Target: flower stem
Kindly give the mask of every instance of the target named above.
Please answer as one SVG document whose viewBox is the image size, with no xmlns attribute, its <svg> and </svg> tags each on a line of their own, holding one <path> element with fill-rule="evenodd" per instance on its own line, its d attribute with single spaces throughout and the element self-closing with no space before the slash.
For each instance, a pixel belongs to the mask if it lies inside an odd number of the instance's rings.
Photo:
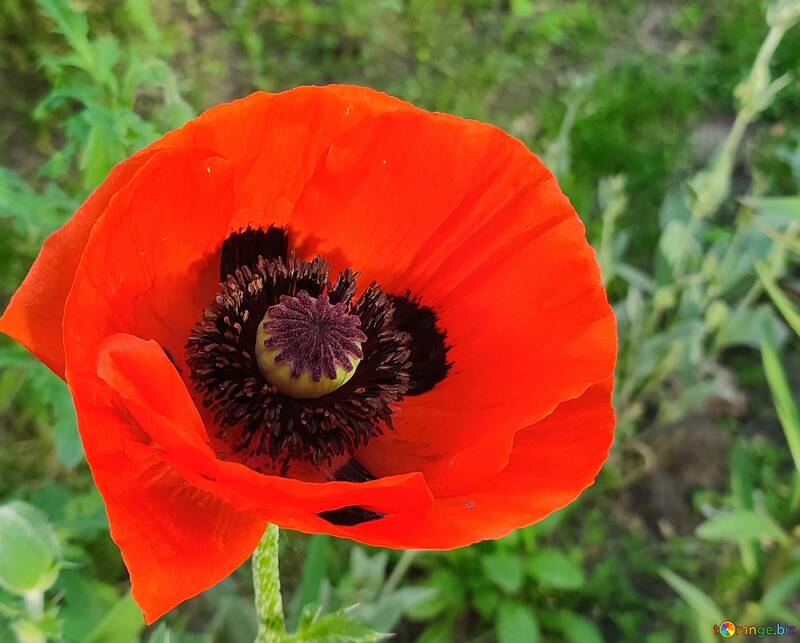
<svg viewBox="0 0 800 643">
<path fill-rule="evenodd" d="M 252 562 L 255 596 L 255 604 L 259 625 L 255 643 L 277 643 L 286 640 L 286 634 L 280 585 L 278 548 L 279 530 L 276 525 L 269 524 L 264 534 L 252 557 Z"/>
<path fill-rule="evenodd" d="M 404 550 L 398 562 L 393 569 L 390 576 L 380 591 L 379 598 L 384 598 L 396 590 L 414 560 L 420 552 L 419 550 Z"/>
</svg>

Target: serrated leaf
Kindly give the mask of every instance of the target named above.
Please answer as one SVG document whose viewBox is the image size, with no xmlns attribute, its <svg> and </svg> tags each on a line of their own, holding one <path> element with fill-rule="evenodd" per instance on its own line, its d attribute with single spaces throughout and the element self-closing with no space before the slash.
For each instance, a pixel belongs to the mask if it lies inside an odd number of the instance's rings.
<svg viewBox="0 0 800 643">
<path fill-rule="evenodd" d="M 372 556 L 368 555 L 366 551 L 358 546 L 351 549 L 350 565 L 351 573 L 354 583 L 367 594 L 374 596 L 382 587 L 386 574 L 386 568 L 389 557 L 387 552 L 383 551 L 379 552 Z"/>
<path fill-rule="evenodd" d="M 513 594 L 521 588 L 524 576 L 522 567 L 519 557 L 513 554 L 504 552 L 498 552 L 492 554 L 486 555 L 481 558 L 481 564 L 488 579 L 506 593 Z"/>
<path fill-rule="evenodd" d="M 145 36 L 151 42 L 158 42 L 161 37 L 161 33 L 157 25 L 153 16 L 149 0 L 125 0 L 125 9 L 130 19 Z"/>
<path fill-rule="evenodd" d="M 382 633 L 376 632 L 369 627 L 353 619 L 349 610 L 342 610 L 314 619 L 308 622 L 301 618 L 301 628 L 294 634 L 288 637 L 288 641 L 303 643 L 373 643 L 387 639 L 389 635 Z"/>
<path fill-rule="evenodd" d="M 83 183 L 86 188 L 93 188 L 103 180 L 111 168 L 125 156 L 124 133 L 119 130 L 123 127 L 123 122 L 112 112 L 98 105 L 94 105 L 82 114 L 89 125 L 89 129 L 84 148 L 80 158 L 80 168 L 83 173 Z"/>
<path fill-rule="evenodd" d="M 535 614 L 529 606 L 514 602 L 505 602 L 500 605 L 496 627 L 498 643 L 535 643 L 540 640 L 540 632 L 538 622 Z"/>
<path fill-rule="evenodd" d="M 118 91 L 118 81 L 115 73 L 114 68 L 119 60 L 120 54 L 119 42 L 113 36 L 102 36 L 91 43 L 93 51 L 93 57 L 96 62 L 94 71 L 95 77 L 95 84 L 108 89 L 112 95 L 117 95 Z"/>
<path fill-rule="evenodd" d="M 542 586 L 564 589 L 574 589 L 581 586 L 585 579 L 583 570 L 557 549 L 542 549 L 535 552 L 526 563 L 526 569 Z"/>
<path fill-rule="evenodd" d="M 88 22 L 85 15 L 81 12 L 73 10 L 67 0 L 37 0 L 37 4 L 54 20 L 57 30 L 64 36 L 72 50 L 76 53 L 74 64 L 91 74 L 94 72 L 95 62 L 88 36 L 89 31 Z"/>
</svg>

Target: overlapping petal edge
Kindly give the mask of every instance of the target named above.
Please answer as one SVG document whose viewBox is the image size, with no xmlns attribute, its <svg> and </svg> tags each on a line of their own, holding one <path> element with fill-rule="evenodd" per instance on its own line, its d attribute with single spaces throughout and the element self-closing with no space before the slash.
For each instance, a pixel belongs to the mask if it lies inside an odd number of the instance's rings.
<svg viewBox="0 0 800 643">
<path fill-rule="evenodd" d="M 112 532 L 132 577 L 134 595 L 150 621 L 229 574 L 252 552 L 268 520 L 286 528 L 341 536 L 374 545 L 402 548 L 451 548 L 498 536 L 538 520 L 571 501 L 592 482 L 607 456 L 613 433 L 612 381 L 616 347 L 615 323 L 582 224 L 549 171 L 522 144 L 492 126 L 422 110 L 369 89 L 332 86 L 253 96 L 213 109 L 119 165 L 63 228 L 52 235 L 0 322 L 0 330 L 19 340 L 68 382 L 74 397 L 87 458 L 107 508 Z M 368 483 L 314 482 L 263 474 L 240 464 L 219 459 L 208 444 L 209 414 L 190 395 L 182 349 L 190 329 L 215 292 L 221 243 L 230 233 L 247 225 L 286 225 L 300 256 L 323 255 L 332 261 L 334 272 L 350 266 L 362 273 L 361 284 L 377 279 L 388 293 L 412 292 L 436 312 L 452 346 L 450 375 L 430 392 L 405 400 L 396 414 L 395 430 L 370 442 L 357 456 L 379 478 Z M 350 527 L 332 525 L 316 514 L 354 504 L 385 514 L 384 518 Z"/>
</svg>

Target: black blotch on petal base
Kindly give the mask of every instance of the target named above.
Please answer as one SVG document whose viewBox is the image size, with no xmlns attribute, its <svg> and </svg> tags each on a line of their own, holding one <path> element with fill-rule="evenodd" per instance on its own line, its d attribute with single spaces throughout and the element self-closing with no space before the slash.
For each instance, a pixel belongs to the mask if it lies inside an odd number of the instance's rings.
<svg viewBox="0 0 800 643">
<path fill-rule="evenodd" d="M 224 281 L 228 276 L 234 274 L 237 268 L 245 266 L 255 269 L 259 255 L 268 261 L 280 258 L 285 262 L 288 254 L 288 236 L 285 229 L 274 226 L 270 226 L 267 230 L 249 227 L 231 234 L 223 243 L 221 251 L 220 272 L 220 279 Z"/>
<path fill-rule="evenodd" d="M 411 337 L 411 361 L 410 380 L 407 395 L 418 395 L 429 391 L 445 378 L 451 366 L 447 359 L 447 354 L 451 347 L 446 344 L 446 333 L 437 327 L 437 315 L 431 308 L 421 305 L 418 300 L 412 298 L 409 292 L 404 295 L 391 295 L 390 298 L 395 308 L 393 322 L 397 330 L 408 333 Z"/>
<path fill-rule="evenodd" d="M 353 526 L 382 518 L 384 514 L 373 512 L 360 506 L 348 506 L 336 510 L 321 512 L 318 516 L 337 526 Z M 335 470 L 332 476 L 333 480 L 358 483 L 369 482 L 377 478 L 355 458 L 351 457 L 346 463 Z"/>
<path fill-rule="evenodd" d="M 348 506 L 339 509 L 321 512 L 317 515 L 321 518 L 334 525 L 339 526 L 353 526 L 381 519 L 385 516 L 385 514 L 371 511 L 359 506 Z"/>
<path fill-rule="evenodd" d="M 352 456 L 346 463 L 338 468 L 333 474 L 333 479 L 337 481 L 356 482 L 368 482 L 376 479 L 376 477 L 358 461 Z"/>
<path fill-rule="evenodd" d="M 178 365 L 174 357 L 170 351 L 166 347 L 162 346 L 162 349 L 165 354 L 173 366 L 179 374 L 182 374 L 182 369 Z"/>
</svg>

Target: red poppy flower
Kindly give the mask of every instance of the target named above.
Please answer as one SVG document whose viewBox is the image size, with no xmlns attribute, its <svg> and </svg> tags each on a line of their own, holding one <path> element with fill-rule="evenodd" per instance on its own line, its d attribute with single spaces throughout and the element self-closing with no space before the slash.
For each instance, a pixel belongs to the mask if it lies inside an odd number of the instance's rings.
<svg viewBox="0 0 800 643">
<path fill-rule="evenodd" d="M 212 109 L 117 166 L 68 223 L 50 237 L 0 322 L 0 330 L 16 338 L 67 381 L 73 394 L 87 459 L 107 508 L 111 530 L 131 575 L 134 595 L 150 621 L 228 575 L 252 552 L 268 522 L 306 532 L 326 533 L 384 547 L 446 549 L 504 535 L 570 503 L 594 478 L 607 455 L 613 432 L 611 393 L 616 347 L 615 324 L 583 226 L 550 172 L 522 144 L 492 126 L 420 109 L 370 89 L 333 86 L 256 95 Z"/>
</svg>

